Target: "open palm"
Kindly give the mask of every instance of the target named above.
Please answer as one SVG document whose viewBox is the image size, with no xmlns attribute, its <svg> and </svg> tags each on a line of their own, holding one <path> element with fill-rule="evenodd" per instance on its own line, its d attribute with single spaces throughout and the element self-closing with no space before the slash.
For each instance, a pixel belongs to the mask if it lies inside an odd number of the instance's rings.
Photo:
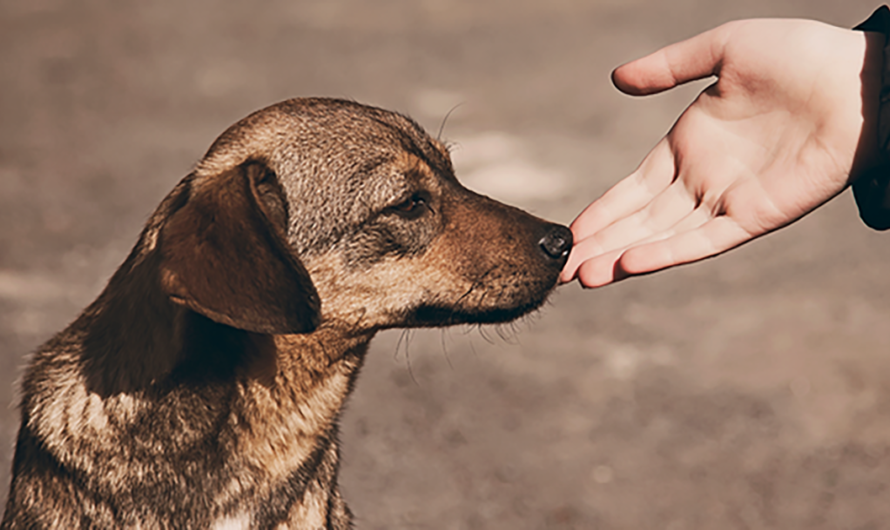
<svg viewBox="0 0 890 530">
<path fill-rule="evenodd" d="M 695 79 L 717 76 L 717 81 L 700 94 L 636 170 L 584 210 L 571 226 L 576 243 L 562 276 L 562 282 L 578 277 L 583 286 L 597 287 L 633 274 L 641 274 L 713 256 L 794 221 L 840 193 L 858 173 L 872 165 L 877 156 L 875 120 L 862 118 L 876 113 L 880 83 L 880 43 L 867 45 L 868 40 L 884 37 L 801 20 L 752 20 L 729 23 L 623 66 L 612 73 L 615 84 L 624 92 L 635 95 L 653 94 Z"/>
</svg>

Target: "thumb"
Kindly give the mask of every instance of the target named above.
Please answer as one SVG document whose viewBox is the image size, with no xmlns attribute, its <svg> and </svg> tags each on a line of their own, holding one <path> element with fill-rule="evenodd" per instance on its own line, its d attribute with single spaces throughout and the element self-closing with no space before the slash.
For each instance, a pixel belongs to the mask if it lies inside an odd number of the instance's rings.
<svg viewBox="0 0 890 530">
<path fill-rule="evenodd" d="M 708 77 L 718 73 L 722 62 L 727 33 L 726 24 L 686 40 L 670 45 L 651 54 L 618 67 L 612 73 L 613 84 L 621 91 L 630 95 L 647 95 L 661 92 L 687 82 Z"/>
</svg>

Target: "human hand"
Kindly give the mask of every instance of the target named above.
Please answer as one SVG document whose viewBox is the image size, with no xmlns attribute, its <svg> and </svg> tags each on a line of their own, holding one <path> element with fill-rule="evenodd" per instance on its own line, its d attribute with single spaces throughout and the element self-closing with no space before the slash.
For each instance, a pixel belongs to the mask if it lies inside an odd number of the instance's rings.
<svg viewBox="0 0 890 530">
<path fill-rule="evenodd" d="M 717 75 L 717 81 L 701 93 L 635 171 L 586 208 L 571 225 L 575 244 L 560 279 L 565 283 L 577 277 L 584 287 L 598 287 L 631 275 L 646 273 L 713 256 L 795 221 L 841 192 L 857 175 L 877 163 L 876 119 L 881 77 L 883 35 L 843 29 L 805 20 L 748 20 L 729 23 L 622 66 L 613 72 L 613 81 L 620 90 L 631 95 L 649 95 L 694 80 Z"/>
</svg>

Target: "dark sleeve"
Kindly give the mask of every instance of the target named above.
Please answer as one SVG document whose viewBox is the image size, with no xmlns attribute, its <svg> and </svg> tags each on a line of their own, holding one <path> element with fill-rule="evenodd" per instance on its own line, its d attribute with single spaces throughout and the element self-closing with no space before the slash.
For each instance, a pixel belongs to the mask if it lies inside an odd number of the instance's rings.
<svg viewBox="0 0 890 530">
<path fill-rule="evenodd" d="M 877 230 L 885 230 L 890 228 L 890 9 L 886 6 L 882 6 L 865 21 L 854 29 L 885 34 L 886 41 L 883 51 L 882 78 L 879 111 L 877 123 L 879 148 L 882 163 L 864 174 L 853 183 L 853 192 L 860 215 L 865 224 Z"/>
</svg>

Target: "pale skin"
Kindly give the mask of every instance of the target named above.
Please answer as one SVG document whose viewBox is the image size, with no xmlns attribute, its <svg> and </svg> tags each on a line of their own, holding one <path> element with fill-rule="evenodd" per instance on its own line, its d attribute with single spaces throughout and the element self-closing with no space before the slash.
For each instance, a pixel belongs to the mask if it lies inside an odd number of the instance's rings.
<svg viewBox="0 0 890 530">
<path fill-rule="evenodd" d="M 733 21 L 619 67 L 613 73 L 613 82 L 623 92 L 633 95 L 651 95 L 693 80 L 716 76 L 716 81 L 701 93 L 636 170 L 587 207 L 572 224 L 575 244 L 560 279 L 563 283 L 577 278 L 584 287 L 599 287 L 630 276 L 648 273 L 714 256 L 796 221 L 843 191 L 858 175 L 878 163 L 876 122 L 881 78 L 883 35 L 843 29 L 812 21 L 783 19 Z"/>
</svg>

